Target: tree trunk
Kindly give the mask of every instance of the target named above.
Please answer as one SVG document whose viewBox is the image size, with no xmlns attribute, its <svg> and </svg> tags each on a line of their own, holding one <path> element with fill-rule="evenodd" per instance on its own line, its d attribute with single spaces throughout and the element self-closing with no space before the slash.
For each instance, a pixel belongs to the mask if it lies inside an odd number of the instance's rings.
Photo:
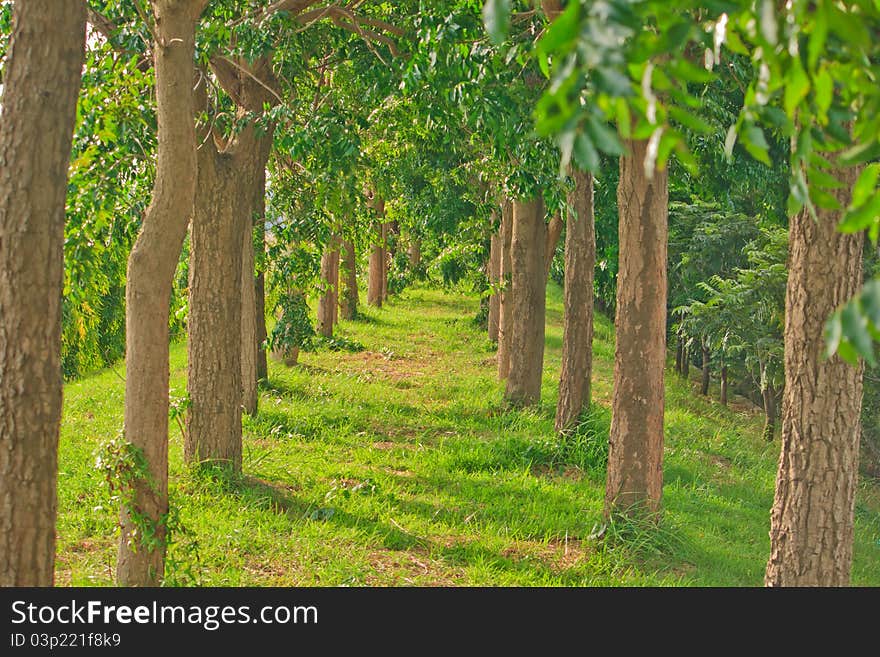
<svg viewBox="0 0 880 657">
<path fill-rule="evenodd" d="M 245 413 L 256 415 L 258 408 L 258 382 L 267 378 L 267 362 L 263 345 L 267 337 L 265 319 L 265 286 L 262 269 L 265 246 L 265 190 L 266 176 L 265 167 L 271 146 L 271 136 L 266 136 L 258 145 L 250 178 L 252 182 L 250 211 L 245 218 L 246 225 L 243 238 L 242 281 L 242 333 L 241 337 L 242 361 L 242 406 Z M 255 248 L 259 248 L 260 266 L 257 267 Z"/>
<path fill-rule="evenodd" d="M 421 263 L 421 241 L 419 237 L 412 235 L 410 235 L 411 240 L 409 246 L 409 251 L 408 255 L 410 268 L 414 273 L 418 273 Z"/>
<path fill-rule="evenodd" d="M 375 224 L 375 229 L 378 238 L 378 242 L 371 244 L 371 249 L 369 258 L 368 277 L 368 294 L 367 303 L 378 308 L 382 308 L 382 300 L 383 273 L 385 258 L 385 253 L 382 244 L 382 235 L 383 233 L 382 224 Z"/>
<path fill-rule="evenodd" d="M 776 428 L 776 406 L 775 391 L 772 385 L 768 383 L 761 390 L 762 395 L 763 407 L 765 415 L 765 421 L 762 433 L 763 438 L 769 442 L 773 440 Z"/>
<path fill-rule="evenodd" d="M 256 341 L 256 323 L 252 335 L 242 337 L 243 241 L 252 231 L 256 190 L 261 184 L 272 145 L 273 129 L 259 134 L 253 120 L 246 118 L 276 101 L 265 87 L 275 85 L 269 57 L 250 63 L 241 60 L 233 66 L 227 59 L 211 60 L 211 67 L 222 87 L 237 104 L 237 117 L 245 125 L 228 144 L 216 144 L 216 138 L 202 139 L 198 160 L 198 184 L 192 227 L 189 293 L 188 348 L 188 389 L 190 404 L 187 415 L 184 454 L 187 463 L 215 462 L 228 465 L 236 472 L 241 470 L 242 450 L 241 414 L 242 410 L 242 359 L 243 343 L 251 350 Z M 256 366 L 248 374 L 256 385 Z M 247 287 L 251 288 L 253 276 L 246 275 Z"/>
<path fill-rule="evenodd" d="M 257 270 L 255 281 L 256 344 L 257 352 L 256 373 L 258 381 L 268 379 L 268 365 L 265 344 L 268 336 L 266 323 L 265 292 L 265 273 L 264 269 L 265 255 L 265 186 L 266 178 L 265 169 L 258 174 L 258 182 L 255 190 L 257 194 L 254 211 L 256 234 L 255 246 L 258 251 L 256 252 Z"/>
<path fill-rule="evenodd" d="M 506 379 L 509 373 L 510 365 L 510 343 L 513 331 L 513 292 L 511 282 L 511 250 L 513 215 L 513 202 L 506 198 L 501 205 L 501 225 L 499 234 L 501 253 L 500 281 L 502 288 L 499 298 L 499 329 L 497 353 L 497 363 L 499 379 Z"/>
<path fill-rule="evenodd" d="M 207 0 L 153 0 L 158 43 L 153 44 L 158 128 L 158 162 L 151 203 L 145 214 L 141 230 L 128 261 L 126 293 L 126 380 L 124 428 L 126 440 L 142 452 L 150 475 L 134 482 L 133 512 L 150 523 L 156 540 L 144 546 L 138 522 L 124 505 L 121 511 L 121 534 L 117 567 L 117 584 L 121 586 L 155 586 L 163 579 L 166 529 L 163 521 L 168 510 L 167 487 L 168 458 L 169 306 L 174 276 L 195 197 L 197 165 L 193 94 L 195 25 Z"/>
<path fill-rule="evenodd" d="M 378 220 L 374 225 L 376 241 L 371 246 L 368 275 L 368 304 L 377 307 L 382 307 L 385 288 L 387 284 L 386 277 L 386 224 Z M 380 219 L 384 216 L 384 201 L 375 195 L 370 202 L 370 206 L 376 213 Z"/>
<path fill-rule="evenodd" d="M 710 351 L 707 344 L 706 344 L 705 340 L 701 343 L 702 357 L 702 367 L 701 390 L 701 395 L 706 396 L 708 395 L 710 382 Z"/>
<path fill-rule="evenodd" d="M 544 265 L 544 271 L 545 279 L 549 279 L 549 274 L 555 254 L 557 245 L 563 229 L 564 225 L 561 215 L 557 212 L 551 219 L 547 226 L 547 233 L 545 246 Z"/>
<path fill-rule="evenodd" d="M 825 359 L 824 325 L 829 315 L 861 288 L 864 233 L 846 235 L 835 230 L 842 213 L 819 209 L 817 222 L 805 209 L 791 220 L 789 231 L 789 255 L 784 336 L 784 361 L 785 381 L 782 408 L 782 446 L 771 518 L 771 551 L 764 582 L 770 586 L 847 586 L 850 582 L 852 556 L 855 491 L 858 471 L 863 364 L 851 367 L 837 356 Z M 859 167 L 831 172 L 845 184 L 834 192 L 843 207 L 850 205 L 850 192 L 859 174 Z"/>
<path fill-rule="evenodd" d="M 675 359 L 675 366 L 674 370 L 676 374 L 681 375 L 683 370 L 683 357 L 684 351 L 681 336 L 677 336 L 676 352 Z"/>
<path fill-rule="evenodd" d="M 593 313 L 593 283 L 595 263 L 595 236 L 593 202 L 593 175 L 572 169 L 575 186 L 568 201 L 574 212 L 567 220 L 565 247 L 564 326 L 562 364 L 555 424 L 556 432 L 562 432 L 574 426 L 583 410 L 589 407 L 592 364 Z"/>
<path fill-rule="evenodd" d="M 627 513 L 642 510 L 652 513 L 659 511 L 662 488 L 662 475 L 667 278 L 667 242 L 668 170 L 655 170 L 651 179 L 647 179 L 644 167 L 647 145 L 646 141 L 628 141 L 630 155 L 620 157 L 620 177 L 618 189 L 620 259 L 616 305 L 616 340 L 613 396 L 605 506 L 606 517 L 618 512 Z"/>
<path fill-rule="evenodd" d="M 255 259 L 253 239 L 253 220 L 252 215 L 248 219 L 242 232 L 241 313 L 241 330 L 240 341 L 241 363 L 241 380 L 242 386 L 241 403 L 243 412 L 253 416 L 257 414 L 258 399 L 257 380 L 257 326 L 255 272 Z"/>
<path fill-rule="evenodd" d="M 497 290 L 500 278 L 501 254 L 500 235 L 496 232 L 491 235 L 489 263 L 489 282 L 492 289 L 492 293 L 489 297 L 489 304 L 487 326 L 489 341 L 498 342 L 500 311 L 500 296 Z"/>
<path fill-rule="evenodd" d="M 14 4 L 0 126 L 0 474 L 0 586 L 51 586 L 54 582 L 57 458 L 62 401 L 61 344 L 61 302 L 63 287 L 63 249 L 67 176 L 84 52 L 86 7 L 83 1 L 31 0 Z"/>
<path fill-rule="evenodd" d="M 320 335 L 329 338 L 333 336 L 333 328 L 337 318 L 338 291 L 339 285 L 340 241 L 340 236 L 333 234 L 321 258 L 321 283 L 323 287 L 323 292 L 318 302 L 317 317 L 318 331 Z"/>
<path fill-rule="evenodd" d="M 682 376 L 686 381 L 689 379 L 690 355 L 688 347 L 685 345 L 682 351 L 682 367 L 681 372 Z"/>
<path fill-rule="evenodd" d="M 340 300 L 339 305 L 341 319 L 351 320 L 356 318 L 359 299 L 356 268 L 356 255 L 353 241 L 345 240 L 342 244 L 340 280 Z"/>
<path fill-rule="evenodd" d="M 236 472 L 241 466 L 241 295 L 234 292 L 241 289 L 242 279 L 241 245 L 245 227 L 239 183 L 242 173 L 231 155 L 217 153 L 206 144 L 200 152 L 196 207 L 192 223 L 189 293 L 188 344 L 188 388 L 190 403 L 186 425 L 185 458 L 189 464 L 216 461 L 230 463 Z"/>
<path fill-rule="evenodd" d="M 726 364 L 722 363 L 720 370 L 720 401 L 722 405 L 727 406 L 728 402 L 728 369 Z"/>
<path fill-rule="evenodd" d="M 514 201 L 511 243 L 511 258 L 513 301 L 511 309 L 512 314 L 509 362 L 510 366 L 504 399 L 516 406 L 534 405 L 540 401 L 543 363 L 545 319 L 546 283 L 543 270 L 546 229 L 543 218 L 543 200 L 539 197 L 531 201 Z"/>
<path fill-rule="evenodd" d="M 390 244 L 390 239 L 393 232 L 393 222 L 387 222 L 382 224 L 381 232 L 383 248 L 383 256 L 381 272 L 382 281 L 381 286 L 381 296 L 383 304 L 388 300 L 389 293 L 388 288 L 389 283 L 388 278 L 393 256 Z M 384 201 L 382 206 L 384 210 Z"/>
</svg>

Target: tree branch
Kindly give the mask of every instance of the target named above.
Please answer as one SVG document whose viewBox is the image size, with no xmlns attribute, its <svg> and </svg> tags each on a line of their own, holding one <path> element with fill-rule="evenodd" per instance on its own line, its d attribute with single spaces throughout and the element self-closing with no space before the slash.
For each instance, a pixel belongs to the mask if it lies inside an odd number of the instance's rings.
<svg viewBox="0 0 880 657">
<path fill-rule="evenodd" d="M 113 35 L 117 32 L 118 28 L 111 20 L 89 7 L 87 9 L 87 22 L 115 51 L 126 56 L 141 55 L 136 67 L 142 72 L 147 72 L 151 66 L 151 57 L 149 53 L 149 44 L 146 44 L 148 52 L 144 53 L 138 53 L 119 47 L 113 43 Z"/>
</svg>

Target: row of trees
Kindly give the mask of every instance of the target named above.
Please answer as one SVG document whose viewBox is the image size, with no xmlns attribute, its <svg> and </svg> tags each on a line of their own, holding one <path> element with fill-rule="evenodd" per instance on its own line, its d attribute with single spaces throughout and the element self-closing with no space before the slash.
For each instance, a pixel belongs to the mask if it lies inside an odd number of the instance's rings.
<svg viewBox="0 0 880 657">
<path fill-rule="evenodd" d="M 825 319 L 859 290 L 863 231 L 878 193 L 857 166 L 876 156 L 878 111 L 865 62 L 877 61 L 868 26 L 877 24 L 877 8 L 868 1 L 756 9 L 750 1 L 710 4 L 537 2 L 330 3 L 304 0 L 240 3 L 200 0 L 153 0 L 151 15 L 142 15 L 126 2 L 14 3 L 3 100 L 0 259 L 4 367 L 0 500 L 5 541 L 0 550 L 0 583 L 50 584 L 54 560 L 54 503 L 61 386 L 64 207 L 71 134 L 77 129 L 68 206 L 79 221 L 68 222 L 68 257 L 87 271 L 114 249 L 81 248 L 96 236 L 122 244 L 136 234 L 125 276 L 125 477 L 131 487 L 122 508 L 117 582 L 135 586 L 161 582 L 167 537 L 168 347 L 173 329 L 185 319 L 189 359 L 185 443 L 186 460 L 241 469 L 241 413 L 257 411 L 257 382 L 267 374 L 266 341 L 288 356 L 307 339 L 305 299 L 319 288 L 318 330 L 331 336 L 338 308 L 355 315 L 357 252 L 369 248 L 368 302 L 380 306 L 395 287 L 388 263 L 405 257 L 417 271 L 425 247 L 453 280 L 456 261 L 487 260 L 489 336 L 498 341 L 498 370 L 510 405 L 532 405 L 540 401 L 546 281 L 564 225 L 565 334 L 556 426 L 565 435 L 589 409 L 593 296 L 614 308 L 617 339 L 605 513 L 657 516 L 661 509 L 665 363 L 670 301 L 683 345 L 724 354 L 763 381 L 785 374 L 781 455 L 767 584 L 843 584 L 849 582 L 862 367 L 823 357 Z M 773 322 L 741 326 L 738 313 L 778 298 L 780 233 L 765 216 L 757 225 L 728 213 L 714 221 L 675 218 L 676 179 L 696 197 L 712 197 L 725 152 L 742 163 L 748 155 L 770 165 L 789 154 L 789 170 L 771 175 L 791 182 L 784 354 L 751 353 Z M 91 26 L 86 81 L 128 79 L 120 102 L 87 88 L 75 123 L 87 20 Z M 853 317 L 872 317 L 870 304 L 861 301 L 841 317 L 833 346 L 851 356 L 864 346 Z M 732 167 L 721 179 L 746 181 L 729 199 L 732 209 L 757 217 L 747 203 L 768 175 Z M 22 235 L 49 254 L 45 261 L 21 256 Z M 710 246 L 727 259 L 711 271 L 698 263 Z M 106 202 L 100 192 L 121 178 L 126 193 Z M 64 49 L 44 59 L 34 34 Z M 153 78 L 155 108 L 136 100 Z M 107 225 L 121 205 L 132 219 L 124 226 Z M 267 335 L 266 314 L 277 308 L 275 328 Z M 845 208 L 850 235 L 835 230 Z M 118 281 L 105 280 L 93 288 L 119 291 Z M 701 283 L 697 298 L 678 298 Z M 734 124 L 722 141 L 717 125 Z M 683 239 L 669 241 L 670 223 Z M 21 185 L 11 172 L 30 172 Z"/>
</svg>

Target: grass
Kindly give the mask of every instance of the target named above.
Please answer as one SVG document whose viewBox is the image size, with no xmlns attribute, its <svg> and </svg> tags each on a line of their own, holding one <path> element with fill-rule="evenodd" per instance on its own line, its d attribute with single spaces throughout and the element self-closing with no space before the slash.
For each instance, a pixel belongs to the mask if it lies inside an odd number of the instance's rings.
<svg viewBox="0 0 880 657">
<path fill-rule="evenodd" d="M 188 470 L 182 463 L 182 438 L 173 422 L 170 449 L 171 501 L 180 523 L 169 550 L 167 584 L 226 586 L 518 585 L 543 586 L 761 586 L 769 545 L 769 517 L 779 445 L 761 440 L 761 412 L 740 398 L 729 408 L 697 395 L 693 384 L 668 376 L 667 387 L 664 511 L 661 526 L 611 525 L 600 540 L 595 534 L 601 524 L 613 365 L 613 327 L 605 317 L 596 318 L 593 407 L 582 431 L 561 441 L 553 436 L 553 420 L 561 353 L 561 291 L 552 284 L 548 290 L 547 345 L 541 407 L 531 410 L 505 411 L 490 343 L 472 321 L 479 302 L 474 296 L 422 288 L 408 289 L 380 310 L 363 309 L 363 320 L 341 323 L 339 335 L 366 348 L 359 352 L 325 348 L 301 355 L 300 367 L 270 363 L 270 379 L 261 391 L 259 415 L 245 419 L 243 475 Z M 66 386 L 60 457 L 57 583 L 75 585 L 113 585 L 117 530 L 117 507 L 94 464 L 99 445 L 117 435 L 122 425 L 124 384 L 118 368 Z M 863 481 L 857 499 L 853 584 L 880 586 L 880 484 Z M 172 397 L 185 395 L 185 347 L 175 344 L 171 353 Z"/>
</svg>

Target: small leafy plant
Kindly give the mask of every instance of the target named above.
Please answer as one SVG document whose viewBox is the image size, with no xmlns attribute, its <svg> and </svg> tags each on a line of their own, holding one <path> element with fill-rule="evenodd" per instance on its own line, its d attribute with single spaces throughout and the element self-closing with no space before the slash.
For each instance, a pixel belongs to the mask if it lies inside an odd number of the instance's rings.
<svg viewBox="0 0 880 657">
<path fill-rule="evenodd" d="M 308 305 L 303 294 L 298 292 L 283 294 L 279 297 L 276 309 L 280 314 L 276 323 L 266 341 L 266 346 L 272 350 L 288 353 L 296 349 L 307 351 L 314 349 L 314 339 L 316 334 L 310 318 Z"/>
</svg>

